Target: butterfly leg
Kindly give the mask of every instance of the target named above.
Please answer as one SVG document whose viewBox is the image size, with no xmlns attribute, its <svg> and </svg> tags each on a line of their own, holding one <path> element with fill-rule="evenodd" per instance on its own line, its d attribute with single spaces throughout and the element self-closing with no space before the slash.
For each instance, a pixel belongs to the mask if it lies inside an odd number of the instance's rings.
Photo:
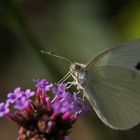
<svg viewBox="0 0 140 140">
<path fill-rule="evenodd" d="M 84 100 L 86 96 L 86 94 L 84 90 L 81 91 L 83 91 L 83 95 L 82 99 L 84 102 Z"/>
<path fill-rule="evenodd" d="M 70 72 L 68 72 L 63 78 L 58 81 L 58 83 L 62 83 L 66 81 L 71 75 L 70 76 Z"/>
<path fill-rule="evenodd" d="M 78 85 L 76 83 L 76 81 L 71 81 L 73 82 L 67 82 L 66 84 L 68 85 L 67 88 L 68 89 L 72 86 Z"/>
</svg>

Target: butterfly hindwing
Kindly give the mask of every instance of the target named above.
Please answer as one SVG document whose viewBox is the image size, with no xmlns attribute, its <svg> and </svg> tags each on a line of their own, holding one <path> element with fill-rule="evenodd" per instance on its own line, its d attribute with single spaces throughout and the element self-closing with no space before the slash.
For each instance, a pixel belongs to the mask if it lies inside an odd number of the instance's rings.
<svg viewBox="0 0 140 140">
<path fill-rule="evenodd" d="M 95 110 L 100 119 L 107 125 L 115 129 L 128 129 L 136 125 L 140 122 L 140 75 L 134 71 L 132 70 L 128 70 L 128 69 L 116 66 L 95 66 L 93 70 L 92 71 L 92 80 L 85 89 L 85 91 L 87 95 L 87 97 Z"/>
</svg>

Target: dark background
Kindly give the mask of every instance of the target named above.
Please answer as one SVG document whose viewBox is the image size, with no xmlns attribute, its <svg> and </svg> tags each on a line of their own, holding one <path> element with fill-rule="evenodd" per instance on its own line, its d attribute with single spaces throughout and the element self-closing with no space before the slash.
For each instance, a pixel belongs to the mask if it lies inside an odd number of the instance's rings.
<svg viewBox="0 0 140 140">
<path fill-rule="evenodd" d="M 41 48 L 48 51 L 53 51 L 72 60 L 84 63 L 93 57 L 98 52 L 106 48 L 114 46 L 140 37 L 140 0 L 64 0 L 1 0 L 0 3 L 0 99 L 1 103 L 6 97 L 6 94 L 14 89 L 15 87 L 20 86 L 24 89 L 29 88 L 34 89 L 33 79 L 40 78 L 45 78 L 52 82 L 58 81 L 68 70 L 68 65 L 64 62 L 55 58 L 40 53 Z M 94 111 L 91 112 L 78 121 L 74 126 L 72 133 L 72 137 L 76 140 L 140 140 L 140 126 L 136 126 L 136 127 L 126 131 L 116 131 L 109 128 L 100 121 Z M 18 129 L 16 124 L 4 118 L 0 118 L 0 140 L 15 140 L 17 135 Z"/>
</svg>

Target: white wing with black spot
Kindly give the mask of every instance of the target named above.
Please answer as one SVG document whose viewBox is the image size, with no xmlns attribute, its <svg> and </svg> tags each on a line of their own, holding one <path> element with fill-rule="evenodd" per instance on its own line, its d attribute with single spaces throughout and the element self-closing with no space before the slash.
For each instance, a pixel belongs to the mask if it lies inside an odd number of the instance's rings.
<svg viewBox="0 0 140 140">
<path fill-rule="evenodd" d="M 104 51 L 95 57 L 90 64 L 89 71 L 89 76 L 91 80 L 87 81 L 88 82 L 84 87 L 86 94 L 87 97 L 96 112 L 99 117 L 104 123 L 112 128 L 117 129 L 127 129 L 131 128 L 139 123 L 140 123 L 140 40 L 136 40 L 138 41 L 131 42 L 123 45 L 116 48 L 114 48 Z"/>
</svg>

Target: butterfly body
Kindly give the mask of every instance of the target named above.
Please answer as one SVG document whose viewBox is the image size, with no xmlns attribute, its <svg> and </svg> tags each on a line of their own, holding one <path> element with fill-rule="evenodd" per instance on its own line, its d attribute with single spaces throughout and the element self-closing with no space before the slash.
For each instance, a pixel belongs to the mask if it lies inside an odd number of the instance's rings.
<svg viewBox="0 0 140 140">
<path fill-rule="evenodd" d="M 87 74 L 88 75 L 86 67 L 86 65 L 83 65 L 85 64 L 74 62 L 76 63 L 72 63 L 70 66 L 70 72 L 75 81 L 75 84 L 76 82 L 78 86 L 80 84 L 81 87 L 84 85 L 88 84 L 86 83 L 88 79 L 86 78 L 88 78 Z"/>
<path fill-rule="evenodd" d="M 83 94 L 83 97 L 86 97 L 89 101 L 95 111 L 100 119 L 103 121 L 104 121 L 105 124 L 111 126 L 109 127 L 113 127 L 106 121 L 105 117 L 104 117 L 99 109 L 98 98 L 94 92 L 94 85 L 92 83 L 93 81 L 92 76 L 87 69 L 86 65 L 83 65 L 85 64 L 75 62 L 70 65 L 70 72 L 74 80 L 74 84 L 77 88 L 78 90 L 82 90 Z"/>
</svg>

